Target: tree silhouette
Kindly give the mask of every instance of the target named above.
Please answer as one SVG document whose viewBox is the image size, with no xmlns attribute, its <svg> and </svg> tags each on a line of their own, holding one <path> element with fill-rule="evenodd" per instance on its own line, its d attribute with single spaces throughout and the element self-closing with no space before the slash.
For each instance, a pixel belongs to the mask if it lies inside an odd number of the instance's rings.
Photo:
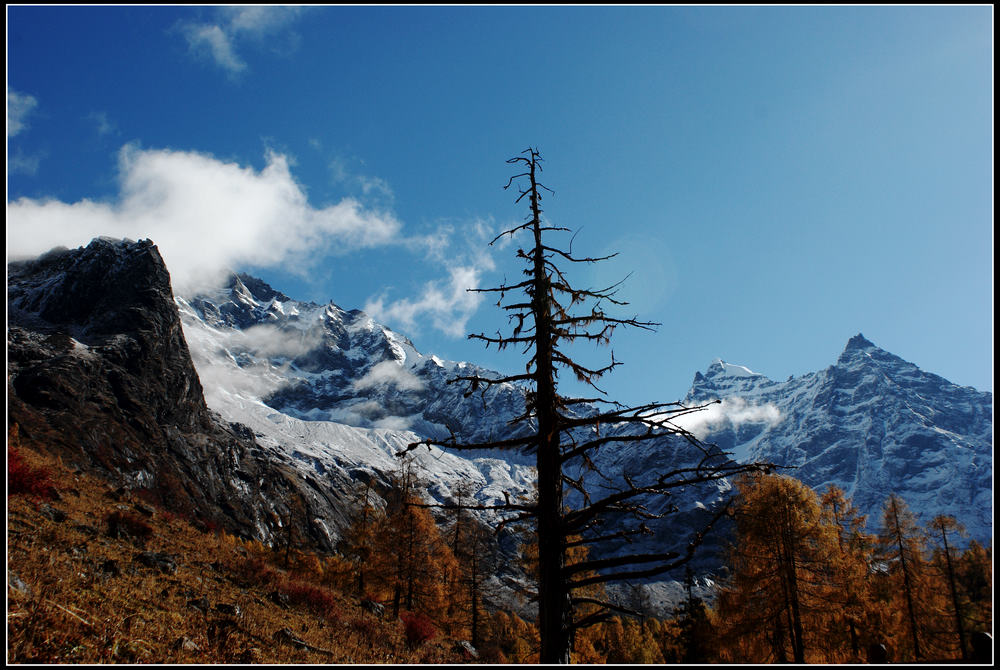
<svg viewBox="0 0 1000 670">
<path fill-rule="evenodd" d="M 676 511 L 660 504 L 659 511 L 651 510 L 653 500 L 666 497 L 677 489 L 717 480 L 762 466 L 736 464 L 717 448 L 706 446 L 673 421 L 701 408 L 657 401 L 632 407 L 608 400 L 596 383 L 620 364 L 612 352 L 608 364 L 590 368 L 569 355 L 569 346 L 580 341 L 605 345 L 619 326 L 651 330 L 661 324 L 614 316 L 604 310 L 628 305 L 616 296 L 622 282 L 606 288 L 575 288 L 559 265 L 594 264 L 615 256 L 591 257 L 574 255 L 571 238 L 565 249 L 548 241 L 554 235 L 572 232 L 567 228 L 550 225 L 542 217 L 542 192 L 553 192 L 538 181 L 542 160 L 537 149 L 530 148 L 507 162 L 519 170 L 503 188 L 518 187 L 517 204 L 526 199 L 529 211 L 526 221 L 499 234 L 490 245 L 506 238 L 528 238 L 515 254 L 524 265 L 522 281 L 472 291 L 498 295 L 497 305 L 507 313 L 510 333 L 468 335 L 500 350 L 516 346 L 527 359 L 524 372 L 492 378 L 476 374 L 459 376 L 448 383 L 468 383 L 467 394 L 482 392 L 496 385 L 514 383 L 526 386 L 525 412 L 512 421 L 510 436 L 484 443 L 460 443 L 456 436 L 445 440 L 431 439 L 409 445 L 408 451 L 427 444 L 455 450 L 525 450 L 534 455 L 537 474 L 536 498 L 524 502 L 508 500 L 505 504 L 472 506 L 506 513 L 504 523 L 531 522 L 538 540 L 537 586 L 540 663 L 569 662 L 573 631 L 607 619 L 622 607 L 577 594 L 590 585 L 618 580 L 641 579 L 662 574 L 689 561 L 704 535 L 701 531 L 690 538 L 684 551 L 618 554 L 598 559 L 592 553 L 577 563 L 567 559 L 572 546 L 607 546 L 651 533 L 646 522 Z M 599 451 L 646 441 L 665 441 L 671 438 L 685 439 L 699 454 L 692 462 L 672 464 L 661 472 L 602 473 L 595 458 Z M 559 372 L 567 370 L 598 393 L 594 398 L 570 397 L 559 392 Z M 575 618 L 577 605 L 599 605 L 599 611 Z M 704 527 L 707 531 L 724 513 L 720 510 Z M 615 531 L 602 529 L 613 522 Z"/>
</svg>

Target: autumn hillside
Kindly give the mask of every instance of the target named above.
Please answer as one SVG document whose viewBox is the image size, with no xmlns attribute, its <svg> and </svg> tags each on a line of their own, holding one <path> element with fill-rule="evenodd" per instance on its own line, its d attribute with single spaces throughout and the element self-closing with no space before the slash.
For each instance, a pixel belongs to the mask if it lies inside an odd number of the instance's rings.
<svg viewBox="0 0 1000 670">
<path fill-rule="evenodd" d="M 462 515 L 436 522 L 414 496 L 419 487 L 404 467 L 383 508 L 369 504 L 368 486 L 361 488 L 339 553 L 320 555 L 291 540 L 268 547 L 157 507 L 142 489 L 126 491 L 20 443 L 16 427 L 8 432 L 8 663 L 538 663 L 539 637 L 536 626 L 491 604 L 489 580 L 498 560 L 485 531 Z M 821 496 L 790 476 L 763 475 L 738 479 L 728 577 L 719 584 L 714 602 L 705 602 L 691 591 L 670 618 L 661 618 L 641 602 L 623 616 L 596 616 L 593 603 L 607 600 L 599 588 L 580 601 L 579 618 L 594 621 L 576 632 L 570 656 L 573 663 L 729 663 L 990 662 L 992 649 L 992 547 L 963 542 L 961 524 L 943 515 L 921 528 L 900 497 L 890 496 L 882 520 L 868 520 L 834 487 Z M 520 557 L 530 572 L 538 544 L 527 541 Z M 586 560 L 578 547 L 568 556 L 571 563 Z"/>
<path fill-rule="evenodd" d="M 393 619 L 370 602 L 365 610 L 358 600 L 324 584 L 319 559 L 295 555 L 286 569 L 283 554 L 205 527 L 197 530 L 192 524 L 109 485 L 92 476 L 63 467 L 57 460 L 16 446 L 16 434 L 8 444 L 8 663 L 79 663 L 102 662 L 191 663 L 455 663 L 473 659 L 471 652 L 418 616 Z"/>
</svg>

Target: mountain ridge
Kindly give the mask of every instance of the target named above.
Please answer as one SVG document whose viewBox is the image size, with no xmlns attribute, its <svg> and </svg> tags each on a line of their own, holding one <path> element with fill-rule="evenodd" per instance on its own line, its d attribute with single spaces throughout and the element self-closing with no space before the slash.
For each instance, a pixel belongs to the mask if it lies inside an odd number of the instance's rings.
<svg viewBox="0 0 1000 670">
<path fill-rule="evenodd" d="M 448 382 L 458 374 L 499 375 L 471 363 L 446 361 L 417 351 L 410 340 L 356 310 L 293 300 L 256 277 L 235 273 L 215 289 L 184 297 L 171 294 L 168 274 L 152 244 L 95 240 L 86 249 L 56 250 L 33 261 L 8 265 L 8 350 L 13 353 L 8 368 L 9 409 L 15 420 L 41 421 L 71 434 L 73 413 L 66 407 L 48 408 L 46 396 L 73 398 L 72 384 L 63 383 L 66 369 L 37 373 L 57 361 L 64 365 L 111 353 L 119 368 L 103 365 L 70 378 L 101 389 L 117 378 L 118 387 L 98 393 L 85 416 L 113 416 L 130 437 L 129 374 L 147 395 L 170 374 L 142 374 L 144 369 L 161 370 L 163 361 L 186 356 L 196 375 L 185 373 L 169 392 L 187 389 L 195 404 L 180 402 L 213 436 L 223 432 L 239 446 L 212 469 L 192 470 L 212 440 L 175 430 L 162 451 L 181 454 L 168 470 L 176 476 L 215 477 L 200 502 L 232 522 L 242 504 L 254 511 L 243 532 L 272 539 L 293 506 L 302 535 L 333 551 L 346 522 L 352 491 L 362 480 L 386 484 L 399 465 L 398 454 L 423 437 L 455 435 L 464 442 L 482 442 L 511 433 L 510 420 L 523 412 L 525 388 L 508 383 L 473 392 Z M 696 376 L 684 403 L 694 405 L 720 399 L 708 410 L 690 415 L 692 431 L 741 460 L 767 461 L 795 467 L 792 473 L 815 488 L 835 482 L 871 517 L 894 484 L 920 514 L 951 512 L 978 538 L 992 538 L 992 395 L 957 386 L 877 347 L 860 334 L 851 338 L 835 365 L 778 383 L 741 365 L 716 361 Z M 483 451 L 459 454 L 422 448 L 412 452 L 433 504 L 453 501 L 458 485 L 471 484 L 484 507 L 532 492 L 532 454 Z M 670 516 L 646 541 L 660 550 L 685 543 L 710 509 L 731 494 L 725 481 L 672 497 Z M 602 451 L 599 464 L 611 473 L 650 473 L 689 458 L 681 441 L 660 440 L 643 449 Z M 255 497 L 247 486 L 262 471 L 295 505 L 276 506 Z M 135 453 L 115 454 L 110 470 L 155 473 L 134 466 Z M 709 571 L 719 564 L 723 539 L 719 537 L 700 567 Z M 67 271 L 90 267 L 76 299 Z M 129 276 L 129 259 L 147 262 L 151 270 Z M 142 436 L 160 434 L 150 418 Z M 28 383 L 33 374 L 50 386 Z M 130 286 L 123 300 L 109 299 Z"/>
<path fill-rule="evenodd" d="M 745 459 L 758 458 L 796 467 L 791 473 L 818 491 L 833 483 L 855 498 L 855 503 L 877 524 L 881 503 L 893 492 L 901 494 L 926 521 L 929 513 L 950 513 L 966 524 L 971 536 L 984 543 L 992 539 L 992 394 L 952 383 L 876 346 L 860 333 L 850 338 L 835 364 L 779 383 L 761 375 L 738 377 L 698 373 L 684 402 L 698 403 L 721 397 L 754 408 L 771 407 L 782 421 L 754 421 L 745 410 L 745 421 L 727 425 L 722 420 L 701 432 L 702 436 Z"/>
</svg>

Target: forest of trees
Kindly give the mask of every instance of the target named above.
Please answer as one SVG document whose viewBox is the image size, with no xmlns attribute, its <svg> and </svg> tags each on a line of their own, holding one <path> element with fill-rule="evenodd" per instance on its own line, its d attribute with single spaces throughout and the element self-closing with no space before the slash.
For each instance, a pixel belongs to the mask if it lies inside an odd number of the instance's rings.
<svg viewBox="0 0 1000 670">
<path fill-rule="evenodd" d="M 992 631 L 992 548 L 964 539 L 961 526 L 951 517 L 939 516 L 922 526 L 899 496 L 888 497 L 881 518 L 870 523 L 841 491 L 833 486 L 820 495 L 791 476 L 753 473 L 738 478 L 726 578 L 720 578 L 714 595 L 701 599 L 692 588 L 672 612 L 605 618 L 574 633 L 570 661 L 577 663 L 834 663 L 875 661 L 926 662 L 945 660 L 980 661 L 982 633 Z M 419 613 L 450 636 L 471 641 L 484 662 L 539 663 L 539 631 L 533 617 L 515 614 L 497 586 L 496 575 L 502 559 L 493 529 L 484 527 L 466 509 L 438 509 L 436 520 L 429 507 L 419 503 L 421 484 L 404 464 L 381 505 L 371 504 L 370 485 L 361 484 L 353 522 L 343 541 L 342 559 L 329 562 L 324 574 L 339 587 L 384 606 L 387 616 Z M 528 566 L 537 558 L 537 547 L 526 541 L 520 559 Z M 601 583 L 588 592 L 597 603 L 605 600 Z"/>
</svg>

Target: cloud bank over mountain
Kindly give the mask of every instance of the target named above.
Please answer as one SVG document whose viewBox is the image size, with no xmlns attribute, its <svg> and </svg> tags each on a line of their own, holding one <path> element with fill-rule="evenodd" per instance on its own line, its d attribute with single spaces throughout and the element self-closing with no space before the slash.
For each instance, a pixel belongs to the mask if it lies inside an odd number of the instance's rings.
<svg viewBox="0 0 1000 670">
<path fill-rule="evenodd" d="M 169 267 L 175 290 L 182 293 L 217 284 L 230 268 L 248 266 L 279 268 L 305 276 L 329 255 L 344 255 L 366 249 L 394 247 L 431 259 L 452 255 L 446 277 L 425 283 L 416 297 L 397 297 L 389 302 L 384 292 L 371 298 L 368 305 L 373 313 L 409 326 L 425 318 L 436 328 L 452 336 L 463 336 L 465 324 L 481 303 L 479 295 L 465 290 L 479 285 L 480 271 L 494 267 L 489 256 L 454 251 L 455 228 L 443 224 L 433 234 L 406 235 L 403 224 L 390 209 L 368 205 L 357 198 L 345 197 L 331 205 L 317 206 L 311 203 L 303 186 L 292 176 L 290 157 L 273 151 L 267 153 L 265 166 L 259 170 L 199 152 L 164 149 L 144 149 L 129 143 L 118 152 L 118 195 L 106 201 L 86 199 L 71 203 L 50 199 L 21 198 L 7 204 L 7 243 L 9 259 L 34 257 L 55 247 L 84 245 L 96 236 L 154 240 Z M 475 236 L 483 223 L 467 227 Z"/>
</svg>

